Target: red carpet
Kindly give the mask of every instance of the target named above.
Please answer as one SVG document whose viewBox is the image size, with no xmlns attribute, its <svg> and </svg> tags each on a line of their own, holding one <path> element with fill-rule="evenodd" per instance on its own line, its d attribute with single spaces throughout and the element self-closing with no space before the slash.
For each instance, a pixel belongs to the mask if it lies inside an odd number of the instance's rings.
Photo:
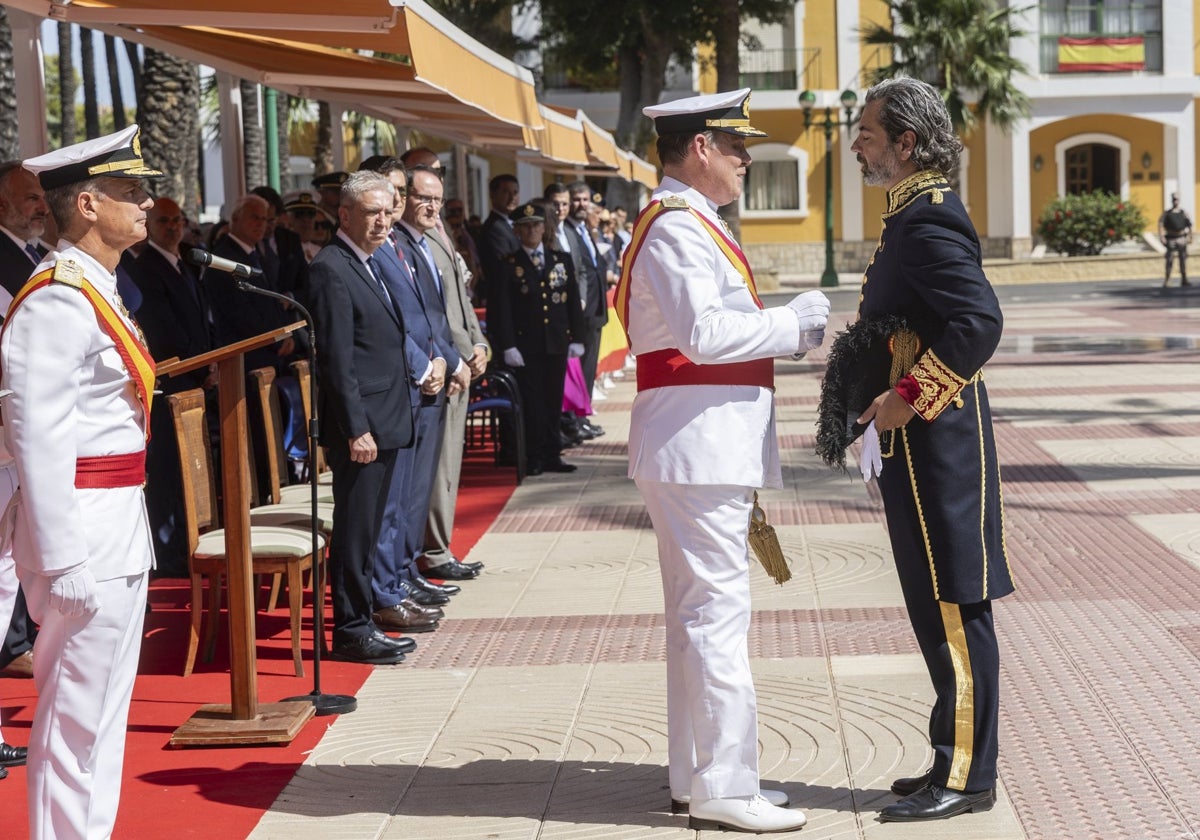
<svg viewBox="0 0 1200 840">
<path fill-rule="evenodd" d="M 239 838 L 250 832 L 336 716 L 313 718 L 289 746 L 177 750 L 166 746 L 171 734 L 203 703 L 229 703 L 228 638 L 224 628 L 219 632 L 217 658 L 211 663 L 198 662 L 192 677 L 180 677 L 187 643 L 189 588 L 186 580 L 162 579 L 151 582 L 150 599 L 154 611 L 147 616 L 145 638 L 130 716 L 121 807 L 114 836 L 118 838 L 180 837 Z M 456 556 L 464 557 L 491 525 L 514 490 L 512 469 L 496 469 L 488 454 L 470 454 L 465 461 L 453 545 Z M 305 678 L 295 678 L 292 668 L 286 604 L 270 613 L 258 612 L 258 697 L 261 704 L 311 692 L 312 621 L 304 621 Z M 0 679 L 0 704 L 6 741 L 25 745 L 36 699 L 32 680 Z M 0 784 L 0 809 L 5 823 L 0 836 L 13 839 L 28 835 L 24 768 L 14 768 Z M 368 666 L 322 661 L 322 692 L 354 695 L 371 671 Z M 486 572 L 477 584 L 486 586 Z"/>
</svg>

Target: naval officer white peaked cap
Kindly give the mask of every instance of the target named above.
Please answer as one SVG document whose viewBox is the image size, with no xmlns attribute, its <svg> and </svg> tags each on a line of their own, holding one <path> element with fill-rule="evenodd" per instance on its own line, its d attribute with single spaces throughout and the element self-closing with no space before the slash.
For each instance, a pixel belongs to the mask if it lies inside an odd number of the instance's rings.
<svg viewBox="0 0 1200 840">
<path fill-rule="evenodd" d="M 702 95 L 675 100 L 643 108 L 643 114 L 653 119 L 657 135 L 718 131 L 745 137 L 767 137 L 766 133 L 751 126 L 749 112 L 750 88 L 743 88 L 735 91 Z"/>
<path fill-rule="evenodd" d="M 141 153 L 139 127 L 135 123 L 118 132 L 65 147 L 24 161 L 22 166 L 38 177 L 44 191 L 97 177 L 138 178 L 161 176 L 161 171 L 147 167 Z"/>
</svg>

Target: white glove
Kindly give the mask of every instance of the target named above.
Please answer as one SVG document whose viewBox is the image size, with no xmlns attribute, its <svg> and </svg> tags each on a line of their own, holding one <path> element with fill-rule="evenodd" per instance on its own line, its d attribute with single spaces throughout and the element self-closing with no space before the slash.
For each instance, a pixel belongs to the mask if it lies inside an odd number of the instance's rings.
<svg viewBox="0 0 1200 840">
<path fill-rule="evenodd" d="M 864 482 L 869 482 L 873 477 L 881 475 L 882 469 L 882 457 L 879 437 L 873 419 L 869 424 L 862 438 L 862 450 L 860 460 L 860 469 Z"/>
<path fill-rule="evenodd" d="M 99 609 L 97 586 L 94 576 L 86 566 L 79 566 L 54 578 L 51 583 L 49 593 L 49 606 L 68 617 L 80 617 L 93 613 Z"/>
<path fill-rule="evenodd" d="M 826 296 L 819 289 L 800 294 L 785 305 L 797 314 L 799 321 L 799 329 L 801 333 L 816 329 L 821 329 L 825 327 L 830 309 L 830 303 Z"/>
<path fill-rule="evenodd" d="M 573 342 L 568 345 L 568 358 L 581 358 L 585 351 L 585 346 L 581 343 Z"/>
<path fill-rule="evenodd" d="M 522 355 L 518 348 L 514 347 L 504 350 L 503 357 L 506 365 L 513 368 L 524 367 L 525 363 Z"/>
</svg>

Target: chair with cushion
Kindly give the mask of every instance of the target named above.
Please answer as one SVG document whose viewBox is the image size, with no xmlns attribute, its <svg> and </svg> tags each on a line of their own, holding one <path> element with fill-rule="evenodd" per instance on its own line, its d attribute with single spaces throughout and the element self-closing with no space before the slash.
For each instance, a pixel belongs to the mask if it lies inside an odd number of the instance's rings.
<svg viewBox="0 0 1200 840">
<path fill-rule="evenodd" d="M 191 587 L 191 625 L 184 677 L 193 671 L 200 635 L 203 578 L 208 578 L 207 614 L 208 622 L 205 634 L 205 661 L 211 661 L 215 652 L 217 622 L 220 614 L 221 580 L 228 570 L 224 530 L 218 527 L 217 498 L 202 390 L 196 389 L 167 396 L 177 438 L 182 478 L 187 530 Z M 325 539 L 319 535 L 314 559 L 311 533 L 297 528 L 254 525 L 249 529 L 252 572 L 257 575 L 287 575 L 292 653 L 296 676 L 304 674 L 300 648 L 301 617 L 303 606 L 303 573 L 319 562 L 325 547 Z M 316 592 L 317 609 L 323 609 L 323 593 Z"/>
<path fill-rule="evenodd" d="M 516 468 L 516 484 L 520 486 L 525 475 L 526 462 L 524 425 L 520 393 L 514 376 L 507 370 L 496 368 L 490 369 L 472 385 L 471 395 L 467 407 L 467 423 L 465 443 L 467 447 L 490 445 L 495 453 L 495 462 L 499 465 L 501 458 L 502 429 L 501 416 L 508 416 L 508 433 L 513 439 L 508 442 Z"/>
</svg>

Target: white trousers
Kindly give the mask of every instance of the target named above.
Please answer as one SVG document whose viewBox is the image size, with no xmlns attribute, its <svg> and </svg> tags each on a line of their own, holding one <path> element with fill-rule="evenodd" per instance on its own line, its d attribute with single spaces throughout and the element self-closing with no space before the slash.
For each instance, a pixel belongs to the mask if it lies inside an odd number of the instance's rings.
<svg viewBox="0 0 1200 840">
<path fill-rule="evenodd" d="M 31 840 L 107 840 L 113 831 L 120 795 L 128 713 L 139 657 L 149 574 L 144 573 L 98 582 L 99 610 L 90 616 L 72 619 L 47 606 L 51 578 L 18 569 L 31 615 L 40 625 L 34 668 L 38 699 L 31 730 L 27 774 Z"/>
<path fill-rule="evenodd" d="M 682 485 L 640 480 L 636 482 L 645 502 L 657 536 L 665 605 L 667 672 L 669 779 L 671 791 L 690 794 L 694 800 L 749 796 L 759 792 L 756 697 L 746 644 L 750 618 L 748 527 L 753 488 L 730 485 Z"/>
<path fill-rule="evenodd" d="M 8 630 L 19 589 L 19 583 L 15 564 L 10 547 L 0 552 L 0 645 Z M 11 463 L 0 468 L 0 513 L 5 509 L 17 486 L 16 467 Z M 5 743 L 2 732 L 0 732 L 0 743 Z"/>
</svg>

